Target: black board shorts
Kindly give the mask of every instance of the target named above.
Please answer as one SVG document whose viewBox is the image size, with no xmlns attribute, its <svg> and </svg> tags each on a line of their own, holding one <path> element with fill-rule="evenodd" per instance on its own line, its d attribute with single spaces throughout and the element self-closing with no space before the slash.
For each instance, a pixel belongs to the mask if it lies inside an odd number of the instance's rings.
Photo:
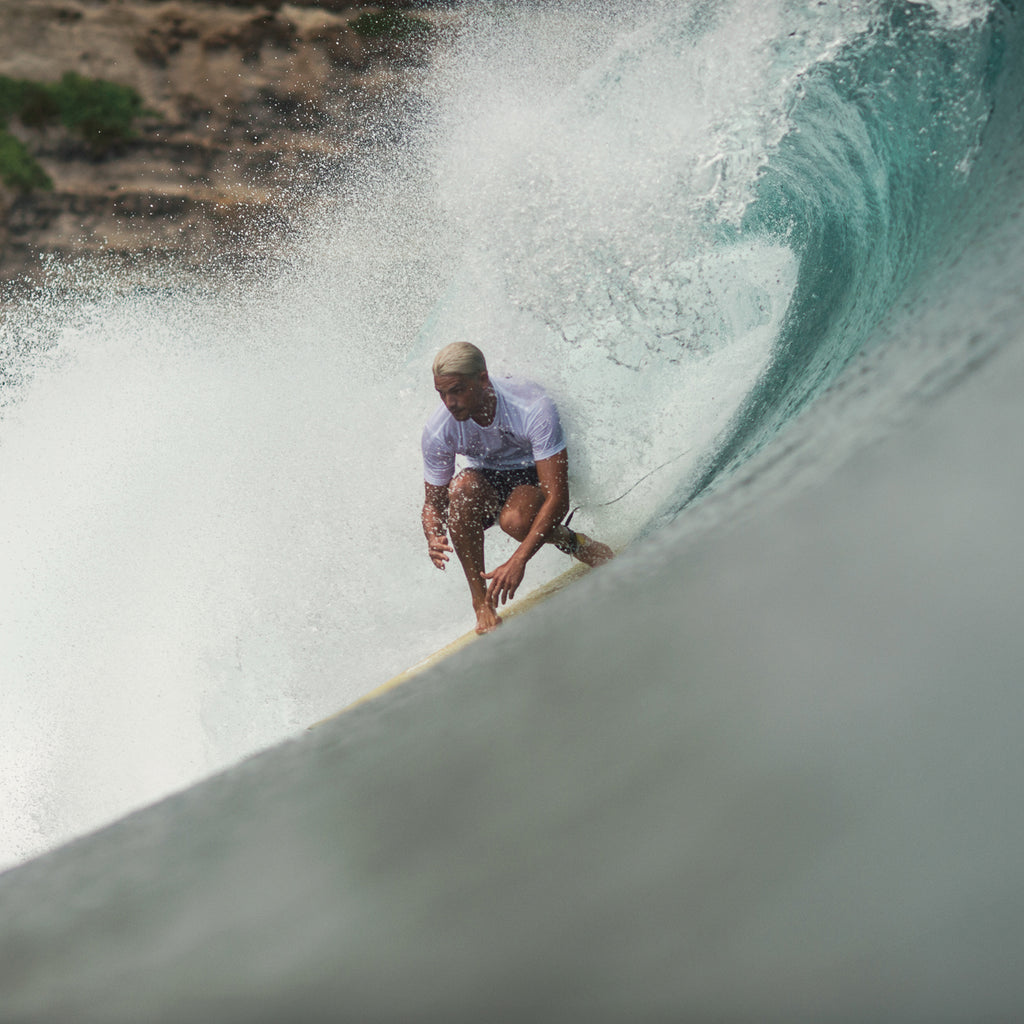
<svg viewBox="0 0 1024 1024">
<path fill-rule="evenodd" d="M 481 468 L 474 468 L 474 472 L 479 472 L 498 495 L 498 512 L 502 509 L 515 489 L 524 484 L 528 485 L 539 486 L 539 477 L 535 465 L 524 467 L 509 470 L 500 470 Z M 484 529 L 488 528 L 496 522 L 498 513 L 484 517 Z"/>
</svg>

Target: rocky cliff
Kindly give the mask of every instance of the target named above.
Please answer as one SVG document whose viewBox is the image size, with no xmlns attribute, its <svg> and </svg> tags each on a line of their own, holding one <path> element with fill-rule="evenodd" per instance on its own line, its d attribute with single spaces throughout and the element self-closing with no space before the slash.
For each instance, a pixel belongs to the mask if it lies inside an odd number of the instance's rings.
<svg viewBox="0 0 1024 1024">
<path fill-rule="evenodd" d="M 248 260 L 280 240 L 296 207 L 372 141 L 373 112 L 402 102 L 405 88 L 455 18 L 455 4 L 392 2 L 358 6 L 333 0 L 0 0 L 0 77 L 52 83 L 68 72 L 133 88 L 145 108 L 132 136 L 98 149 L 58 125 L 31 126 L 12 116 L 7 126 L 50 178 L 52 189 L 0 186 L 0 282 L 38 278 L 44 253 L 63 259 L 97 252 L 135 266 L 157 259 L 194 267 L 218 260 Z"/>
</svg>

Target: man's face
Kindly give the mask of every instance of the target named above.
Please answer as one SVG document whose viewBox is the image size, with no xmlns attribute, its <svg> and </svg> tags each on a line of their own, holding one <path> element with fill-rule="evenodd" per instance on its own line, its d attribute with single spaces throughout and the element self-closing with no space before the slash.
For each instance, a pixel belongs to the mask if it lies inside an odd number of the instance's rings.
<svg viewBox="0 0 1024 1024">
<path fill-rule="evenodd" d="M 486 372 L 476 376 L 448 375 L 434 377 L 434 386 L 452 417 L 459 421 L 464 421 L 486 410 L 487 389 L 489 382 Z"/>
</svg>

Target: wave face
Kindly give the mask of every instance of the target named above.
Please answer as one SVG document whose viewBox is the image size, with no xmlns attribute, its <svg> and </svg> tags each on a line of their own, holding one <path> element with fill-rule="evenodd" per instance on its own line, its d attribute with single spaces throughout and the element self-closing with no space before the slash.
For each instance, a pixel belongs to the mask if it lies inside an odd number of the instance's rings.
<svg viewBox="0 0 1024 1024">
<path fill-rule="evenodd" d="M 0 854 L 6 864 L 26 859 L 271 744 L 360 695 L 469 625 L 461 581 L 432 573 L 419 536 L 418 428 L 432 405 L 428 361 L 439 344 L 462 338 L 481 342 L 494 370 L 532 374 L 556 394 L 572 439 L 573 491 L 585 528 L 619 546 L 645 538 L 670 521 L 686 536 L 785 495 L 935 392 L 1005 339 L 1008 293 L 994 294 L 985 236 L 1020 204 L 1021 26 L 1012 5 L 978 0 L 830 5 L 686 2 L 481 5 L 426 77 L 412 115 L 330 197 L 320 197 L 272 268 L 240 279 L 217 273 L 204 283 L 110 281 L 94 268 L 54 268 L 48 288 L 8 313 L 2 331 L 4 364 L 0 467 L 6 490 L 0 560 L 6 714 L 0 750 L 4 791 Z M 949 313 L 942 296 L 974 290 L 986 304 Z M 546 551 L 533 564 L 533 583 L 565 567 Z"/>
</svg>

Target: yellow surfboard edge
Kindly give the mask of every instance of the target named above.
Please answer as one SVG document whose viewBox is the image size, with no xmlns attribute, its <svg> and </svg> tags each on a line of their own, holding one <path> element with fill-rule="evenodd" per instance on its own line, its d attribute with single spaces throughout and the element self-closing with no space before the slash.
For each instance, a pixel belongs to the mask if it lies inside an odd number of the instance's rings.
<svg viewBox="0 0 1024 1024">
<path fill-rule="evenodd" d="M 310 731 L 343 715 L 354 708 L 378 697 L 426 671 L 481 637 L 471 630 L 355 700 L 341 709 L 307 727 L 306 731 Z M 520 598 L 515 600 L 501 610 L 501 619 L 506 620 L 531 609 L 553 595 L 561 591 L 592 570 L 589 566 L 575 562 L 570 568 Z"/>
</svg>

